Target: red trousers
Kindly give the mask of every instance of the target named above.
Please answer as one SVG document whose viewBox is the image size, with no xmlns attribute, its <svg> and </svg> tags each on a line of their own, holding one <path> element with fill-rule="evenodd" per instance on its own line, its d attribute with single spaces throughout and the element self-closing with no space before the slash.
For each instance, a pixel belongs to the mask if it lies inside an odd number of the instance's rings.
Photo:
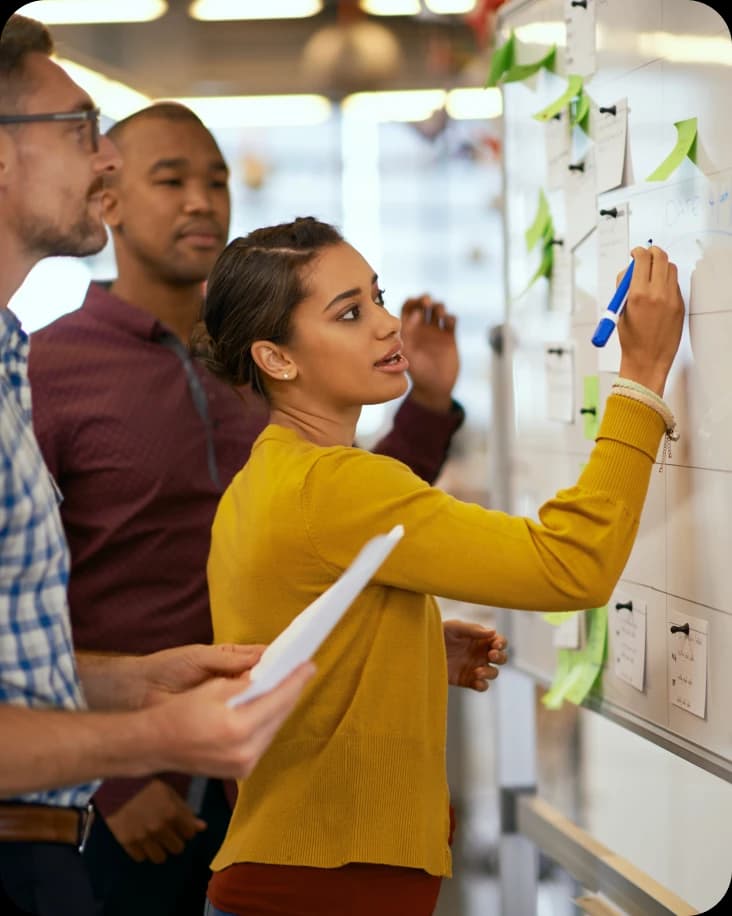
<svg viewBox="0 0 732 916">
<path fill-rule="evenodd" d="M 248 863 L 239 863 L 214 874 L 209 884 L 208 897 L 215 907 L 236 916 L 431 916 L 435 908 L 442 879 L 418 869 L 366 863 L 353 863 L 334 869 Z M 450 810 L 450 842 L 454 831 L 454 815 Z"/>
</svg>

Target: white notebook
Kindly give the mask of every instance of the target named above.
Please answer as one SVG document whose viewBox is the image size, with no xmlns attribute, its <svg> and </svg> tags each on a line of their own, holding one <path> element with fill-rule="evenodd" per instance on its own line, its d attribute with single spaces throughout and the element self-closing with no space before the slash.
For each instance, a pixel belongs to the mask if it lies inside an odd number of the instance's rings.
<svg viewBox="0 0 732 916">
<path fill-rule="evenodd" d="M 246 689 L 228 701 L 228 705 L 233 706 L 246 702 L 270 690 L 278 684 L 300 664 L 310 659 L 357 596 L 370 580 L 403 535 L 404 529 L 402 525 L 397 525 L 387 534 L 379 535 L 367 542 L 353 561 L 336 582 L 299 614 L 293 620 L 266 649 L 250 673 L 250 682 Z"/>
</svg>

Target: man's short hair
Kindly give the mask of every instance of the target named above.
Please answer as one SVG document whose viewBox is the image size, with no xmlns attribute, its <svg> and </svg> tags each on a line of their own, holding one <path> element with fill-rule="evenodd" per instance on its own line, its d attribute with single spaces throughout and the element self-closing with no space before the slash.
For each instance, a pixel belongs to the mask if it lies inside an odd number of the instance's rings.
<svg viewBox="0 0 732 916">
<path fill-rule="evenodd" d="M 190 109 L 180 103 L 169 101 L 160 101 L 144 108 L 118 121 L 106 132 L 106 136 L 114 142 L 116 146 L 121 146 L 124 134 L 128 127 L 134 123 L 152 119 L 160 119 L 170 121 L 187 121 L 196 123 L 209 133 L 208 129 L 198 116 Z"/>
<path fill-rule="evenodd" d="M 32 88 L 25 74 L 25 57 L 35 51 L 50 57 L 54 49 L 53 40 L 46 26 L 36 20 L 16 14 L 11 16 L 0 34 L 0 114 L 12 114 L 17 113 L 22 96 Z"/>
</svg>

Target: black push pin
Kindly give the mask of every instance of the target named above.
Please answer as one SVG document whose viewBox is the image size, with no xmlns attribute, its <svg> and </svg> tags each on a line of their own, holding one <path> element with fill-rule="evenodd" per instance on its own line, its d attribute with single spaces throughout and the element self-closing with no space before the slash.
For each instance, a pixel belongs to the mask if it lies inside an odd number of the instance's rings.
<svg viewBox="0 0 732 916">
<path fill-rule="evenodd" d="M 690 631 L 690 628 L 688 622 L 681 626 L 675 625 L 671 625 L 670 629 L 671 633 L 676 633 L 681 632 L 688 636 Z"/>
<path fill-rule="evenodd" d="M 618 215 L 618 211 L 616 207 L 611 207 L 613 208 L 602 209 L 601 208 L 599 212 L 600 216 L 609 216 L 616 219 Z"/>
<path fill-rule="evenodd" d="M 572 0 L 571 5 L 573 7 L 582 7 L 586 9 L 587 7 L 587 0 Z"/>
<path fill-rule="evenodd" d="M 561 239 L 556 238 L 552 238 L 549 242 L 549 245 L 553 246 L 554 245 L 563 246 L 565 242 Z"/>
<path fill-rule="evenodd" d="M 622 609 L 626 609 L 632 612 L 633 610 L 633 605 L 632 601 L 628 601 L 623 603 L 619 602 L 615 603 L 615 609 L 618 610 Z"/>
<path fill-rule="evenodd" d="M 579 409 L 579 413 L 583 415 L 587 414 L 596 415 L 597 411 L 597 407 L 583 407 Z"/>
<path fill-rule="evenodd" d="M 554 354 L 560 356 L 564 354 L 565 350 L 562 347 L 554 348 L 550 348 L 552 347 L 546 349 L 547 354 Z"/>
<path fill-rule="evenodd" d="M 610 106 L 600 106 L 598 110 L 601 113 L 608 113 L 613 115 L 617 115 L 617 109 L 615 105 Z"/>
<path fill-rule="evenodd" d="M 571 171 L 577 171 L 584 172 L 585 167 L 584 162 L 574 164 L 569 164 L 567 168 Z"/>
</svg>

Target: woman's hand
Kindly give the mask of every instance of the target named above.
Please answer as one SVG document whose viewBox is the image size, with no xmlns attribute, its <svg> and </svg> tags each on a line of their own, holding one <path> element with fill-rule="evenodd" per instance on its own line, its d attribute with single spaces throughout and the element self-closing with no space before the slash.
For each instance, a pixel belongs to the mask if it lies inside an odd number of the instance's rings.
<svg viewBox="0 0 732 916">
<path fill-rule="evenodd" d="M 499 674 L 498 666 L 504 664 L 507 659 L 506 649 L 507 641 L 505 637 L 479 624 L 456 620 L 448 620 L 443 623 L 448 672 L 448 684 L 464 687 L 483 692 L 489 688 L 489 681 L 494 680 Z"/>
<path fill-rule="evenodd" d="M 622 349 L 620 376 L 638 382 L 662 396 L 667 376 L 678 348 L 682 333 L 685 309 L 678 284 L 676 265 L 669 261 L 666 252 L 657 246 L 633 248 L 631 254 L 635 262 L 626 306 L 619 319 L 617 328 Z"/>
</svg>

